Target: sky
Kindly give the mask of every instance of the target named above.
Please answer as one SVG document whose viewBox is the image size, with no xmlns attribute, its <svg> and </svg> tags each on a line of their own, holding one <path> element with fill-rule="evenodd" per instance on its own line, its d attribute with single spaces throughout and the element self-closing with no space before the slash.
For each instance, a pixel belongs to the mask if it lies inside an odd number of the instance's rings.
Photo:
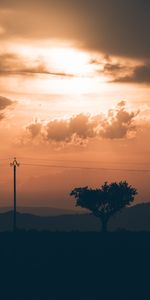
<svg viewBox="0 0 150 300">
<path fill-rule="evenodd" d="M 69 196 L 70 191 L 75 187 L 83 186 L 98 187 L 105 182 L 125 180 L 138 189 L 139 194 L 136 198 L 136 203 L 150 201 L 149 183 L 150 177 L 150 83 L 150 0 L 55 0 L 0 0 L 0 135 L 1 139 L 0 152 L 0 190 L 1 206 L 12 205 L 13 187 L 13 169 L 9 166 L 15 156 L 21 165 L 17 169 L 17 199 L 19 206 L 48 206 L 64 208 L 74 208 L 74 202 Z"/>
</svg>

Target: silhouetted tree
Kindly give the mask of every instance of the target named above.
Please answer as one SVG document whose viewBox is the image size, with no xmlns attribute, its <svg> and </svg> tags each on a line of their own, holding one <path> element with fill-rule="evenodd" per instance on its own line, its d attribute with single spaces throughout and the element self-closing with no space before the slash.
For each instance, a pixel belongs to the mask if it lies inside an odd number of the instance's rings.
<svg viewBox="0 0 150 300">
<path fill-rule="evenodd" d="M 92 213 L 92 214 L 100 219 L 102 224 L 102 231 L 105 232 L 107 231 L 107 225 L 109 220 L 115 213 L 119 211 L 123 208 L 130 205 L 134 200 L 135 195 L 137 194 L 137 190 L 130 185 L 125 181 L 122 181 L 118 183 L 114 182 L 110 184 L 109 185 L 106 181 L 99 189 L 93 189 L 86 187 L 74 188 L 70 194 L 70 195 L 75 197 L 76 201 L 76 206 L 79 206 L 83 208 L 89 209 Z"/>
</svg>

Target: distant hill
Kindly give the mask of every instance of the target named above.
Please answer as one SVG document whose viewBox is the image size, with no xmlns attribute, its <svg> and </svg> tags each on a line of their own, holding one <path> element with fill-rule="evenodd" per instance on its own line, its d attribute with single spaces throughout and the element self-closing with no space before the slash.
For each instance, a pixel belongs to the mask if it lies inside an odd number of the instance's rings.
<svg viewBox="0 0 150 300">
<path fill-rule="evenodd" d="M 93 216 L 89 214 L 70 214 L 55 216 L 37 216 L 32 214 L 22 213 L 17 213 L 17 224 L 18 228 L 42 230 L 59 231 L 98 231 L 102 228 L 99 220 Z M 109 227 L 110 231 L 111 230 L 123 229 L 133 231 L 150 231 L 150 203 L 144 203 L 146 204 L 141 204 L 125 209 L 110 220 Z M 7 230 L 11 230 L 12 226 L 12 217 L 13 215 L 11 211 L 4 213 L 0 214 L 0 231 Z"/>
<path fill-rule="evenodd" d="M 72 209 L 65 209 L 49 207 L 30 207 L 22 206 L 17 208 L 18 212 L 23 213 L 27 213 L 39 216 L 54 216 L 70 214 L 83 213 L 83 211 L 75 208 L 71 210 Z M 8 207 L 0 207 L 0 213 L 2 213 L 7 212 L 12 210 L 12 207 L 6 206 Z"/>
</svg>

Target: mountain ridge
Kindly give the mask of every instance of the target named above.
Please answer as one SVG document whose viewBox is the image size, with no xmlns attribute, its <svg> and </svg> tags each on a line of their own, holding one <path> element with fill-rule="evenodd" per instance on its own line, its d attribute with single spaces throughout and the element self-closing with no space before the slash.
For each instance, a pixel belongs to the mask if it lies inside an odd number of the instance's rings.
<svg viewBox="0 0 150 300">
<path fill-rule="evenodd" d="M 35 230 L 64 231 L 100 231 L 101 227 L 100 220 L 90 214 L 86 213 L 79 214 L 77 210 L 76 214 L 67 214 L 56 216 L 38 216 L 33 214 L 17 212 L 17 223 L 18 229 Z M 150 231 L 150 203 L 141 203 L 124 209 L 123 211 L 118 213 L 110 219 L 109 226 L 109 230 L 112 231 L 116 230 L 121 229 L 132 231 Z M 6 231 L 12 229 L 13 213 L 12 211 L 8 211 L 4 213 L 0 213 L 0 231 Z"/>
</svg>

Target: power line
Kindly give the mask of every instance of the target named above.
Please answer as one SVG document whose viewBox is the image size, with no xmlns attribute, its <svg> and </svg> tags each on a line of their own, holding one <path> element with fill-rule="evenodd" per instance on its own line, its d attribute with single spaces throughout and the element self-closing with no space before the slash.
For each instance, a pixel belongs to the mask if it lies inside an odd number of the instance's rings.
<svg viewBox="0 0 150 300">
<path fill-rule="evenodd" d="M 104 163 L 104 161 L 100 160 L 102 161 L 94 160 L 74 160 L 66 159 L 68 160 L 62 159 L 45 159 L 41 158 L 25 157 L 17 157 L 20 159 L 27 160 L 25 159 L 30 160 L 30 159 L 36 161 L 55 162 L 63 162 L 67 163 L 65 162 L 80 163 Z M 115 161 L 117 162 L 112 162 L 108 161 L 107 164 L 115 165 L 113 164 L 120 165 L 125 164 L 125 165 L 129 164 L 136 165 L 150 165 L 150 161 L 149 163 L 145 162 L 119 162 Z M 6 158 L 8 159 L 0 159 L 0 161 L 3 160 L 8 161 L 6 160 L 11 160 L 11 158 Z"/>
<path fill-rule="evenodd" d="M 48 159 L 28 157 L 17 157 L 20 159 L 27 159 L 43 161 L 55 162 L 59 161 L 57 162 L 72 162 L 77 163 L 75 162 L 84 163 L 104 163 L 104 161 L 102 160 L 81 160 L 65 159 L 52 159 L 48 158 Z M 148 165 L 149 164 L 150 166 L 150 161 L 149 163 L 145 162 L 130 162 L 132 161 L 126 162 L 116 162 L 118 161 L 114 162 L 109 161 L 106 163 L 113 164 L 129 164 L 144 165 L 144 164 Z"/>
<path fill-rule="evenodd" d="M 69 166 L 63 165 L 49 164 L 31 163 L 22 163 L 23 166 L 43 167 L 54 168 L 72 169 L 95 170 L 109 171 L 130 172 L 148 173 L 150 172 L 150 169 L 141 169 L 117 168 L 98 167 L 74 166 L 73 165 Z M 50 159 L 45 159 L 39 158 L 41 159 L 32 158 L 35 160 L 39 160 L 47 162 L 49 161 L 50 162 L 72 162 L 76 163 L 77 162 L 81 163 L 85 162 L 87 163 L 92 162 L 99 163 L 102 161 L 90 161 L 70 160 L 56 159 L 58 160 Z M 9 159 L 3 158 L 4 159 L 0 159 L 6 161 L 11 159 L 9 157 Z M 22 157 L 22 159 L 31 159 L 28 157 Z M 123 164 L 118 162 L 113 162 L 114 165 L 115 164 Z M 4 164 L 1 164 L 1 166 L 4 166 Z M 112 163 L 108 162 L 111 164 L 113 164 Z"/>
<path fill-rule="evenodd" d="M 129 169 L 115 168 L 111 168 L 95 167 L 90 167 L 74 166 L 65 166 L 55 165 L 39 164 L 34 164 L 26 163 L 28 164 L 22 163 L 23 166 L 27 166 L 42 167 L 56 168 L 73 169 L 80 169 L 91 170 L 95 170 L 112 171 L 117 171 L 134 172 L 144 172 L 149 173 L 150 171 L 150 169 Z"/>
</svg>

